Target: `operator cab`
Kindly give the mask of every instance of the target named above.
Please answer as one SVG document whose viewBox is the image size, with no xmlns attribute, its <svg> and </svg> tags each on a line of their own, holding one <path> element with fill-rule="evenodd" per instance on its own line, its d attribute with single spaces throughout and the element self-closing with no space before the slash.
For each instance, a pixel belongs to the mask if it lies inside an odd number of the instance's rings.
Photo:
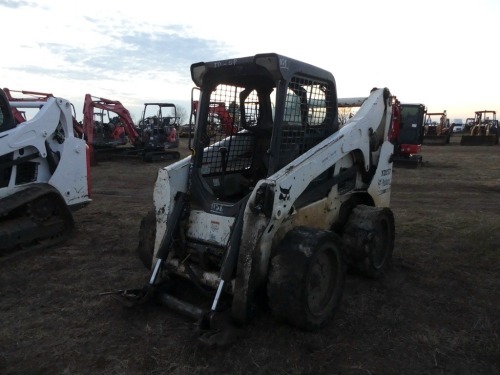
<svg viewBox="0 0 500 375">
<path fill-rule="evenodd" d="M 425 106 L 422 104 L 401 104 L 401 127 L 399 132 L 398 143 L 399 144 L 421 145 L 423 143 L 424 131 L 423 121 L 425 114 Z"/>
<path fill-rule="evenodd" d="M 321 70 L 322 75 L 314 72 L 317 78 L 311 79 L 304 73 L 310 66 L 272 54 L 252 57 L 216 64 L 195 63 L 191 68 L 193 80 L 202 89 L 196 115 L 196 124 L 193 144 L 194 154 L 193 159 L 192 190 L 196 203 L 207 212 L 218 210 L 217 214 L 234 216 L 259 181 L 275 173 L 333 133 L 338 130 L 336 89 L 332 75 Z M 216 114 L 220 125 L 214 126 L 213 119 Z"/>
</svg>

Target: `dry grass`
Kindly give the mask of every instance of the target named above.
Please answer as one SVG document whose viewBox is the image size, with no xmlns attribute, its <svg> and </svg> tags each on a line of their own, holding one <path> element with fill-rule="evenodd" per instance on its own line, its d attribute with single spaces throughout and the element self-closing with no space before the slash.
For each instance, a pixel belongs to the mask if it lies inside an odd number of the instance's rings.
<svg viewBox="0 0 500 375">
<path fill-rule="evenodd" d="M 383 280 L 372 281 L 348 274 L 342 307 L 330 325 L 316 334 L 301 332 L 277 322 L 264 311 L 242 330 L 242 340 L 228 348 L 208 349 L 198 343 L 192 322 L 158 306 L 143 306 L 136 309 L 124 308 L 111 298 L 98 296 L 99 292 L 143 285 L 149 275 L 134 254 L 140 220 L 149 208 L 158 165 L 112 162 L 104 163 L 94 168 L 94 203 L 76 214 L 78 229 L 76 236 L 62 246 L 1 261 L 0 292 L 0 374 L 174 374 L 340 374 L 344 375 L 393 374 L 500 374 L 500 284 L 498 271 L 500 267 L 500 147 L 466 147 L 457 145 L 458 139 L 453 139 L 454 145 L 424 147 L 425 168 L 413 170 L 396 169 L 394 176 L 392 208 L 395 214 L 397 235 L 392 270 Z"/>
</svg>

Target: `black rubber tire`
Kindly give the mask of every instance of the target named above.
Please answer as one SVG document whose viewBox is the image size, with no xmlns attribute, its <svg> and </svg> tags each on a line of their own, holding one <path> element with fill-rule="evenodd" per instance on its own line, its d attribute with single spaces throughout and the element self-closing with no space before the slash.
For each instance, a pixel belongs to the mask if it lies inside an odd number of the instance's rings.
<svg viewBox="0 0 500 375">
<path fill-rule="evenodd" d="M 298 227 L 289 232 L 283 240 L 271 262 L 267 287 L 268 303 L 273 315 L 277 318 L 303 330 L 314 331 L 324 327 L 334 316 L 340 305 L 345 278 L 345 266 L 340 249 L 340 238 L 332 232 L 304 227 Z"/>
<path fill-rule="evenodd" d="M 139 241 L 137 249 L 137 253 L 139 258 L 146 268 L 151 269 L 152 265 L 156 232 L 156 216 L 154 210 L 150 210 L 146 215 L 141 221 L 139 232 Z"/>
<path fill-rule="evenodd" d="M 394 247 L 395 231 L 394 217 L 392 212 L 389 208 L 383 207 L 375 207 L 363 205 L 358 205 L 353 209 L 345 226 L 342 238 L 343 242 L 343 250 L 348 260 L 348 263 L 364 275 L 371 278 L 380 278 L 385 274 L 390 266 Z"/>
</svg>

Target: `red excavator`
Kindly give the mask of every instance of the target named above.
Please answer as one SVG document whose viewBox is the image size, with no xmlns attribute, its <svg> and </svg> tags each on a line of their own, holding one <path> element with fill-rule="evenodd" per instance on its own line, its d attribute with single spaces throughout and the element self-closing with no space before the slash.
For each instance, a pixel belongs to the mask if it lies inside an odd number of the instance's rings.
<svg viewBox="0 0 500 375">
<path fill-rule="evenodd" d="M 210 115 L 212 119 L 212 123 L 216 124 L 217 117 L 218 119 L 219 126 L 215 127 L 217 131 L 222 133 L 227 136 L 238 132 L 238 119 L 236 115 L 238 109 L 236 105 L 231 106 L 229 110 L 226 108 L 225 103 L 219 102 L 210 103 L 209 110 Z"/>
<path fill-rule="evenodd" d="M 234 103 L 227 108 L 224 102 L 211 102 L 208 109 L 209 113 L 208 117 L 210 125 L 208 131 L 210 137 L 214 136 L 219 133 L 227 136 L 238 132 L 239 112 L 237 105 Z M 196 117 L 198 106 L 198 101 L 194 100 L 192 103 L 192 114 Z M 182 137 L 183 136 L 187 135 L 189 128 L 185 126 L 181 132 Z"/>
<path fill-rule="evenodd" d="M 416 168 L 422 164 L 421 146 L 423 141 L 424 133 L 424 117 L 426 110 L 423 104 L 416 104 L 402 103 L 394 96 L 392 108 L 393 113 L 390 140 L 394 145 L 394 151 L 393 160 L 394 166 L 399 166 L 411 168 Z"/>
<path fill-rule="evenodd" d="M 83 124 L 87 142 L 95 148 L 100 148 L 113 147 L 117 145 L 123 145 L 127 144 L 129 135 L 131 140 L 137 139 L 139 135 L 131 118 L 128 110 L 118 101 L 94 97 L 86 93 L 83 110 Z M 109 122 L 103 121 L 107 115 Z M 101 110 L 96 112 L 95 109 Z"/>
<path fill-rule="evenodd" d="M 97 148 L 101 152 L 116 148 L 119 145 L 126 145 L 129 141 L 133 146 L 139 139 L 139 135 L 132 120 L 129 112 L 119 101 L 96 97 L 86 93 L 83 108 L 83 129 L 88 146 L 89 144 L 91 155 L 91 164 L 95 166 L 96 162 L 95 152 Z M 105 111 L 110 121 L 108 123 L 104 123 Z M 118 115 L 112 117 L 110 113 Z M 96 113 L 96 109 L 101 110 Z"/>
<path fill-rule="evenodd" d="M 179 159 L 180 152 L 168 150 L 179 146 L 169 140 L 162 137 L 157 137 L 160 121 L 163 123 L 163 117 L 156 118 L 156 123 L 151 119 L 142 118 L 139 128 L 135 126 L 129 112 L 119 101 L 96 97 L 86 94 L 83 112 L 84 114 L 83 127 L 86 139 L 91 149 L 91 164 L 96 165 L 95 153 L 97 148 L 99 154 L 118 156 L 141 156 L 146 162 L 169 159 Z M 104 123 L 105 112 L 110 122 Z M 96 113 L 94 109 L 102 110 Z M 111 113 L 118 115 L 113 117 Z"/>
</svg>

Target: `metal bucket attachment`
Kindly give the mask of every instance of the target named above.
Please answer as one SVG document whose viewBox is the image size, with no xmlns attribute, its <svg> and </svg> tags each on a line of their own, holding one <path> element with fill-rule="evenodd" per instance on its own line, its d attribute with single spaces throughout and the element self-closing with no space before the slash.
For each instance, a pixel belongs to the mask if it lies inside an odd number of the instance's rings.
<svg viewBox="0 0 500 375">
<path fill-rule="evenodd" d="M 223 311 L 215 311 L 207 309 L 203 309 L 188 302 L 179 299 L 167 293 L 158 292 L 156 296 L 156 301 L 174 311 L 196 320 L 199 341 L 204 345 L 211 347 L 225 347 L 235 342 L 241 335 L 241 329 L 234 325 L 232 321 L 230 309 Z"/>
<path fill-rule="evenodd" d="M 109 295 L 120 302 L 125 306 L 130 307 L 141 304 L 144 304 L 152 300 L 155 293 L 149 285 L 140 289 L 128 289 L 120 290 L 112 292 L 108 292 L 100 293 L 100 295 Z"/>
<path fill-rule="evenodd" d="M 234 343 L 242 336 L 243 330 L 235 325 L 232 320 L 229 310 L 224 312 L 219 312 L 211 311 L 203 315 L 199 322 L 198 328 L 200 333 L 198 340 L 204 345 L 210 347 L 225 347 Z"/>
<path fill-rule="evenodd" d="M 493 145 L 498 144 L 498 140 L 497 136 L 493 134 L 494 135 L 463 135 L 461 138 L 460 144 L 463 145 L 478 146 L 482 146 Z"/>
<path fill-rule="evenodd" d="M 206 311 L 190 303 L 181 300 L 169 294 L 165 293 L 158 293 L 156 298 L 159 303 L 169 308 L 170 309 L 188 317 L 195 320 L 201 320 Z"/>
<path fill-rule="evenodd" d="M 426 145 L 445 145 L 449 143 L 450 137 L 449 135 L 428 135 L 423 137 L 423 144 Z"/>
</svg>

